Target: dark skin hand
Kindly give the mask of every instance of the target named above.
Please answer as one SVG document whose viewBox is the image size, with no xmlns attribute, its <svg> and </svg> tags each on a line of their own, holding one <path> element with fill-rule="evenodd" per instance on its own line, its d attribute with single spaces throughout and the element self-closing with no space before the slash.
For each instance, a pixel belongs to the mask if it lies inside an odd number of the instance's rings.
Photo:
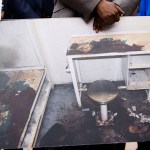
<svg viewBox="0 0 150 150">
<path fill-rule="evenodd" d="M 107 24 L 102 20 L 104 19 L 101 19 L 98 15 L 97 13 L 94 18 L 93 27 L 93 31 L 94 29 L 96 33 L 97 33 L 103 29 L 101 28 Z"/>
<path fill-rule="evenodd" d="M 118 6 L 112 2 L 110 2 L 106 0 L 101 0 L 98 4 L 96 8 L 96 14 L 94 19 L 93 28 L 96 32 L 99 32 L 102 28 L 103 27 L 105 26 L 114 24 L 114 23 L 119 21 L 120 19 L 120 15 L 125 13 L 124 12 L 119 6 Z"/>
<path fill-rule="evenodd" d="M 1 19 L 5 18 L 4 17 L 4 12 L 1 12 Z"/>
<path fill-rule="evenodd" d="M 102 19 L 98 16 L 98 14 L 96 14 L 94 19 L 94 23 L 93 23 L 93 30 L 95 30 L 96 33 L 98 33 L 99 31 L 102 31 L 102 28 L 108 25 L 112 25 L 113 23 L 111 21 L 107 21 L 107 20 L 104 21 L 103 19 Z M 120 20 L 120 16 L 119 16 L 119 20 L 115 22 L 118 22 Z M 119 15 L 119 14 L 118 15 Z"/>
</svg>

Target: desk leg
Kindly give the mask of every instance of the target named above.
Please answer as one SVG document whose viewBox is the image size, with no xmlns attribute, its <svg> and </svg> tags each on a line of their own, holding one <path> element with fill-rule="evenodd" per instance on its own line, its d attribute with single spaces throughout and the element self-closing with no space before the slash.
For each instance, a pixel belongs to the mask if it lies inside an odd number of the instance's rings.
<svg viewBox="0 0 150 150">
<path fill-rule="evenodd" d="M 147 99 L 150 104 L 150 90 L 147 90 Z"/>
<path fill-rule="evenodd" d="M 81 99 L 79 90 L 79 86 L 80 86 L 78 77 L 75 63 L 75 59 L 74 61 L 73 59 L 68 57 L 68 61 L 69 65 L 72 78 L 74 88 L 76 97 L 77 99 L 78 106 L 81 107 Z"/>
<path fill-rule="evenodd" d="M 80 73 L 79 60 L 75 60 L 75 64 L 74 64 L 77 72 L 78 78 L 79 83 L 82 84 L 81 75 Z"/>
</svg>

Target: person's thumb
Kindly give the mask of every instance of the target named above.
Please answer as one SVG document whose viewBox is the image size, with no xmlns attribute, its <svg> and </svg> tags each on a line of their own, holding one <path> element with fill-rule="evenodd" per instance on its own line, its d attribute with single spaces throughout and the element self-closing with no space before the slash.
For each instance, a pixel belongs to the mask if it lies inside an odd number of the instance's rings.
<svg viewBox="0 0 150 150">
<path fill-rule="evenodd" d="M 125 12 L 117 5 L 115 5 L 116 9 L 117 9 L 119 14 L 121 15 L 122 13 L 124 16 Z"/>
</svg>

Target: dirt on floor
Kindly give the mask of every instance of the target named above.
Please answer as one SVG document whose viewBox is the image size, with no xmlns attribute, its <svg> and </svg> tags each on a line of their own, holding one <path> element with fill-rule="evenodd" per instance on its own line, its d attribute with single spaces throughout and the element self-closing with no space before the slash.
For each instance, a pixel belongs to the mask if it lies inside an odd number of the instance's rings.
<svg viewBox="0 0 150 150">
<path fill-rule="evenodd" d="M 142 117 L 149 117 L 150 107 L 150 103 L 146 101 L 147 96 L 145 90 L 131 91 L 124 90 L 120 90 L 118 96 L 115 100 L 108 104 L 108 110 L 113 113 L 117 113 L 117 116 L 115 117 L 112 125 L 102 126 L 97 126 L 96 123 L 95 116 L 92 116 L 92 111 L 99 111 L 99 104 L 93 103 L 91 99 L 88 97 L 86 91 L 82 95 L 82 100 L 83 108 L 75 108 L 69 111 L 65 116 L 58 120 L 56 124 L 54 124 L 42 139 L 41 142 L 41 146 L 55 147 L 64 146 L 86 145 L 105 144 L 116 143 L 120 143 L 136 141 L 148 141 L 150 138 L 150 132 L 149 119 L 142 119 Z"/>
</svg>

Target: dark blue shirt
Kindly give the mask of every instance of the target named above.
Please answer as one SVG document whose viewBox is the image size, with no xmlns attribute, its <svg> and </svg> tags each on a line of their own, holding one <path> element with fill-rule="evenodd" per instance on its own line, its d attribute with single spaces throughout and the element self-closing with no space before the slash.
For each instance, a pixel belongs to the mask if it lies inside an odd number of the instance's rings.
<svg viewBox="0 0 150 150">
<path fill-rule="evenodd" d="M 150 16 L 150 0 L 141 0 L 139 11 L 137 15 L 140 16 Z"/>
<path fill-rule="evenodd" d="M 36 18 L 40 18 L 51 17 L 52 15 L 53 10 L 54 6 L 54 1 L 52 0 L 4 0 L 4 18 L 7 19 L 21 19 Z"/>
</svg>

